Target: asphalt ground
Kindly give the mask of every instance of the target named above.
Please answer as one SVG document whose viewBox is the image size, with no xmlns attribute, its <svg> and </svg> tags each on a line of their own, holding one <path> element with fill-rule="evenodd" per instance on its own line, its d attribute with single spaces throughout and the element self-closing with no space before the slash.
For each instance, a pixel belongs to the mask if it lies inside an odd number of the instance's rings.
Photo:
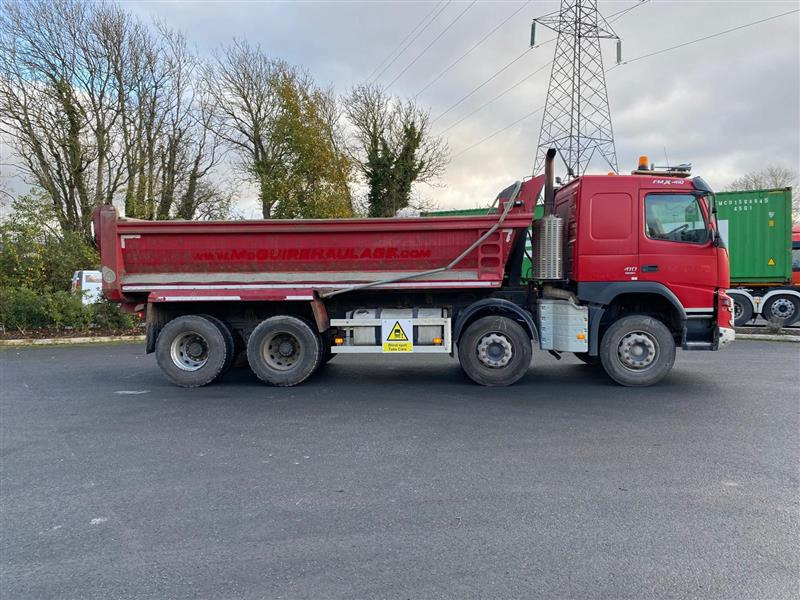
<svg viewBox="0 0 800 600">
<path fill-rule="evenodd" d="M 0 597 L 5 598 L 459 598 L 797 598 L 800 593 L 798 458 L 800 349 L 795 344 L 740 342 L 721 352 L 680 353 L 673 373 L 656 388 L 618 388 L 597 368 L 536 352 L 532 371 L 514 387 L 488 390 L 468 382 L 455 361 L 444 357 L 340 356 L 299 388 L 267 388 L 246 370 L 231 371 L 220 384 L 190 391 L 168 385 L 140 345 L 0 349 L 0 466 Z"/>
</svg>

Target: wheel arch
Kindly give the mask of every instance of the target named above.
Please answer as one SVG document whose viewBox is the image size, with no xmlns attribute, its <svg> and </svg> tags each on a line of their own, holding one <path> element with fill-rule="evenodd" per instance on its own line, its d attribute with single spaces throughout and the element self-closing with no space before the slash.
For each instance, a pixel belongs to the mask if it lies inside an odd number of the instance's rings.
<svg viewBox="0 0 800 600">
<path fill-rule="evenodd" d="M 509 317 L 522 324 L 533 341 L 539 339 L 537 326 L 530 312 L 508 300 L 497 298 L 487 298 L 475 302 L 459 312 L 453 330 L 453 345 L 457 344 L 463 332 L 469 324 L 484 316 L 499 315 Z"/>
<path fill-rule="evenodd" d="M 645 314 L 660 318 L 671 330 L 678 343 L 682 344 L 686 334 L 687 313 L 681 302 L 673 292 L 665 286 L 657 282 L 590 282 L 578 284 L 578 298 L 582 301 L 590 304 L 589 309 L 589 355 L 597 355 L 601 330 L 620 318 L 629 314 Z"/>
</svg>

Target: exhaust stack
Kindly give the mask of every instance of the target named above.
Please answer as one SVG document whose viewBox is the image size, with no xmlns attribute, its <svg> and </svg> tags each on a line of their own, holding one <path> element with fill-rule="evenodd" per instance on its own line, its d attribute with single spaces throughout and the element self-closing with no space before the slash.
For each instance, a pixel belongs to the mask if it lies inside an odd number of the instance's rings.
<svg viewBox="0 0 800 600">
<path fill-rule="evenodd" d="M 544 216 L 534 223 L 534 240 L 535 256 L 533 262 L 533 278 L 539 280 L 563 280 L 563 243 L 564 233 L 563 218 L 554 215 L 555 207 L 554 164 L 556 150 L 551 148 L 546 153 L 545 167 Z"/>
<path fill-rule="evenodd" d="M 544 214 L 545 216 L 553 214 L 554 209 L 554 162 L 557 151 L 551 147 L 546 153 L 545 164 L 544 210 Z"/>
</svg>

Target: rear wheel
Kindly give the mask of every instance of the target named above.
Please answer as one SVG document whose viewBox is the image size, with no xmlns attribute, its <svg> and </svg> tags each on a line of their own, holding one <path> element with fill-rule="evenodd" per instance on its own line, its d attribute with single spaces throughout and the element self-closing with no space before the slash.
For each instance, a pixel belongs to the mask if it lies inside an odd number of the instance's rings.
<svg viewBox="0 0 800 600">
<path fill-rule="evenodd" d="M 277 316 L 266 319 L 258 325 L 249 337 L 247 348 L 248 361 L 252 370 L 263 381 L 272 385 L 285 387 L 299 384 L 312 374 L 318 366 L 322 350 L 322 344 L 319 336 L 304 320 L 289 316 Z"/>
<path fill-rule="evenodd" d="M 158 335 L 155 348 L 157 362 L 163 373 L 171 382 L 183 387 L 199 387 L 212 382 L 224 371 L 225 365 L 229 363 L 229 353 L 224 335 L 215 323 L 203 316 L 195 315 L 188 315 L 175 318 L 166 324 Z"/>
<path fill-rule="evenodd" d="M 786 294 L 780 294 L 772 297 L 765 303 L 762 309 L 762 315 L 767 321 L 777 320 L 781 326 L 789 326 L 795 323 L 800 317 L 800 300 L 796 297 Z"/>
<path fill-rule="evenodd" d="M 207 319 L 216 325 L 224 339 L 227 354 L 225 363 L 220 376 L 229 370 L 233 363 L 235 356 L 235 342 L 233 333 L 229 326 L 225 322 L 218 318 L 211 315 L 204 314 L 199 316 Z"/>
<path fill-rule="evenodd" d="M 462 368 L 468 377 L 479 384 L 487 386 L 505 386 L 513 384 L 525 374 L 530 366 L 532 355 L 531 338 L 520 324 L 510 318 L 499 316 L 488 316 L 479 319 L 469 325 L 458 342 L 458 357 Z"/>
<path fill-rule="evenodd" d="M 633 315 L 618 320 L 607 328 L 600 343 L 600 359 L 606 373 L 615 381 L 623 386 L 640 387 L 653 385 L 665 377 L 669 372 L 674 364 L 676 348 L 672 334 L 662 322 L 651 317 L 640 315 Z"/>
<path fill-rule="evenodd" d="M 732 293 L 728 294 L 734 304 L 734 326 L 742 326 L 744 325 L 753 319 L 754 313 L 752 304 L 748 298 L 742 294 Z"/>
</svg>

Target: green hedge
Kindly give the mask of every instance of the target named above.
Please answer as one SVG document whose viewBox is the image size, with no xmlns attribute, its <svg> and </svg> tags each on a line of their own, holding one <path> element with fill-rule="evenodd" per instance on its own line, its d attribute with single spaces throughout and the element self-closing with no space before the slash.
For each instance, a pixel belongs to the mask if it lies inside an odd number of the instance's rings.
<svg viewBox="0 0 800 600">
<path fill-rule="evenodd" d="M 50 328 L 84 331 L 97 328 L 107 330 L 130 329 L 138 323 L 138 318 L 120 311 L 119 306 L 104 300 L 96 304 L 83 305 L 79 296 L 66 291 L 46 292 L 39 292 L 23 287 L 0 287 L 0 330 L 6 332 L 24 332 L 31 329 Z"/>
</svg>

